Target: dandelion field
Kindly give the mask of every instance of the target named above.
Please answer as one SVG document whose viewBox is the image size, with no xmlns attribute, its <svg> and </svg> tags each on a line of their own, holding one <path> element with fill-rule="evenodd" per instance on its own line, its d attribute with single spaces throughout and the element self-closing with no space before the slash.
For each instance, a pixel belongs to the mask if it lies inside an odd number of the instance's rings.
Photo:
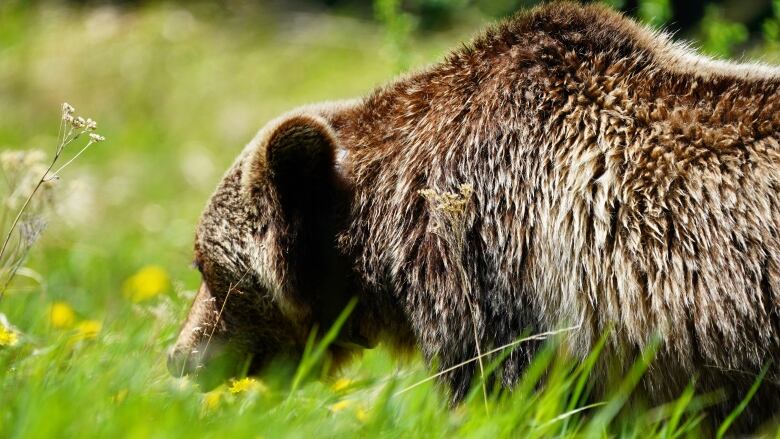
<svg viewBox="0 0 780 439">
<path fill-rule="evenodd" d="M 61 103 L 66 102 L 98 121 L 97 131 L 107 139 L 94 144 L 61 172 L 44 194 L 46 227 L 0 302 L 0 437 L 365 437 L 601 437 L 699 437 L 728 432 L 700 430 L 711 396 L 687 393 L 664 407 L 626 406 L 627 397 L 650 362 L 638 362 L 606 401 L 591 401 L 586 378 L 599 352 L 584 362 L 568 361 L 555 342 L 566 333 L 552 336 L 514 393 L 473 390 L 465 404 L 451 409 L 429 376 L 432 372 L 416 357 L 399 360 L 380 347 L 365 354 L 336 375 L 321 377 L 313 366 L 297 386 L 300 366 L 278 364 L 260 378 L 238 378 L 204 394 L 192 380 L 171 378 L 165 364 L 165 353 L 175 337 L 200 280 L 190 265 L 192 238 L 199 213 L 223 173 L 243 146 L 265 122 L 284 111 L 306 103 L 360 96 L 391 79 L 399 69 L 399 47 L 411 43 L 400 64 L 415 67 L 434 61 L 485 24 L 481 16 L 460 20 L 455 30 L 440 30 L 412 40 L 387 34 L 379 23 L 346 15 L 245 7 L 243 3 L 152 4 L 128 7 L 9 1 L 0 2 L 0 186 L 6 212 L 15 212 L 25 196 L 11 196 L 8 174 L 16 171 L 38 176 L 57 150 Z M 61 165 L 81 150 L 67 147 Z M 0 224 L 6 228 L 12 218 L 3 213 Z M 766 435 L 780 438 L 780 431 L 767 430 Z M 39 151 L 22 156 L 11 151 Z M 399 25 L 399 17 L 384 20 Z"/>
</svg>

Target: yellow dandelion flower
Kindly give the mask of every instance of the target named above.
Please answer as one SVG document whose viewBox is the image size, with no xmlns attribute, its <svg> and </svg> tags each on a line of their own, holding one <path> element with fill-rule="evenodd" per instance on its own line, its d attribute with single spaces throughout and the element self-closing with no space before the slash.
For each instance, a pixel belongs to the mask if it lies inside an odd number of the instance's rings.
<svg viewBox="0 0 780 439">
<path fill-rule="evenodd" d="M 141 302 L 152 298 L 168 290 L 170 282 L 167 272 L 162 267 L 151 265 L 142 268 L 135 274 L 126 280 L 123 286 L 123 291 L 126 297 L 135 302 Z"/>
<path fill-rule="evenodd" d="M 76 319 L 75 313 L 70 305 L 64 302 L 54 302 L 49 309 L 49 316 L 52 327 L 59 329 L 67 329 L 72 327 Z"/>
<path fill-rule="evenodd" d="M 354 401 L 352 400 L 345 399 L 331 405 L 330 407 L 330 411 L 334 413 L 337 413 L 342 411 L 348 408 L 352 405 Z"/>
<path fill-rule="evenodd" d="M 236 394 L 252 390 L 259 390 L 263 391 L 265 388 L 257 379 L 249 377 L 245 377 L 237 380 L 233 380 L 228 390 L 233 394 Z"/>
<path fill-rule="evenodd" d="M 18 342 L 18 335 L 17 333 L 1 324 L 0 325 L 0 346 L 15 346 Z"/>
<path fill-rule="evenodd" d="M 356 417 L 359 421 L 364 423 L 368 421 L 370 417 L 370 412 L 366 409 L 361 407 L 357 409 L 355 413 Z"/>
<path fill-rule="evenodd" d="M 203 397 L 202 407 L 206 411 L 212 411 L 216 409 L 219 405 L 221 401 L 223 394 L 222 389 L 217 389 L 207 393 Z"/>
<path fill-rule="evenodd" d="M 341 392 L 350 387 L 353 383 L 353 381 L 346 378 L 340 378 L 334 382 L 331 386 L 331 390 L 334 392 Z"/>
<path fill-rule="evenodd" d="M 77 325 L 77 330 L 76 339 L 94 339 L 101 330 L 102 326 L 101 322 L 94 320 L 84 320 Z"/>
</svg>

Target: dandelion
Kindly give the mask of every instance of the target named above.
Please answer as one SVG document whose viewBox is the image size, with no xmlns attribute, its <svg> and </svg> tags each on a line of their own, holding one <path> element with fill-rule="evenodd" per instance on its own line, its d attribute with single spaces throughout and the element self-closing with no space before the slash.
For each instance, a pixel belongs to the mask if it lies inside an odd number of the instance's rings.
<svg viewBox="0 0 780 439">
<path fill-rule="evenodd" d="M 352 385 L 354 383 L 350 380 L 342 377 L 335 381 L 331 386 L 331 390 L 338 393 L 343 391 Z"/>
<path fill-rule="evenodd" d="M 252 390 L 265 390 L 265 386 L 256 379 L 249 377 L 245 377 L 237 380 L 233 380 L 229 388 L 228 387 L 229 392 L 233 394 L 237 394 L 245 392 Z"/>
<path fill-rule="evenodd" d="M 366 423 L 370 418 L 370 412 L 366 409 L 362 407 L 361 407 L 356 410 L 355 415 L 357 419 L 361 422 Z"/>
<path fill-rule="evenodd" d="M 167 272 L 160 266 L 150 265 L 142 268 L 135 274 L 126 280 L 123 286 L 124 295 L 132 301 L 137 303 L 148 300 L 168 290 L 170 283 Z"/>
<path fill-rule="evenodd" d="M 202 407 L 204 411 L 212 411 L 216 409 L 219 405 L 222 399 L 224 391 L 219 388 L 212 391 L 206 393 L 203 397 L 202 403 Z"/>
<path fill-rule="evenodd" d="M 354 402 L 353 400 L 346 399 L 335 403 L 330 406 L 329 408 L 332 413 L 337 413 L 343 411 L 348 408 L 352 406 Z"/>
<path fill-rule="evenodd" d="M 0 324 L 0 346 L 15 346 L 18 342 L 18 335 L 16 332 L 2 324 Z"/>
<path fill-rule="evenodd" d="M 75 336 L 76 340 L 83 340 L 92 339 L 96 338 L 98 334 L 102 328 L 102 323 L 98 321 L 94 320 L 84 320 L 78 324 L 76 328 L 77 332 Z"/>
<path fill-rule="evenodd" d="M 64 302 L 54 302 L 49 309 L 49 319 L 52 327 L 59 329 L 67 329 L 72 327 L 75 322 L 76 318 L 75 314 L 71 306 Z"/>
</svg>

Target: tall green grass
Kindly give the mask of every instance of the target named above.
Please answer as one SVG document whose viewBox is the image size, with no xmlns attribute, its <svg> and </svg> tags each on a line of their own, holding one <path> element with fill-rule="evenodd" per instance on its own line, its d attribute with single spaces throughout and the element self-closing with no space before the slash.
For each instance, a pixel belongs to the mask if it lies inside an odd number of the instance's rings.
<svg viewBox="0 0 780 439">
<path fill-rule="evenodd" d="M 199 212 L 223 171 L 260 126 L 281 112 L 307 102 L 353 97 L 389 80 L 400 66 L 419 66 L 437 59 L 481 26 L 482 18 L 462 21 L 458 30 L 415 37 L 389 7 L 380 18 L 400 32 L 394 49 L 381 25 L 352 18 L 306 13 L 284 14 L 199 3 L 187 8 L 156 4 L 135 9 L 104 7 L 27 6 L 24 1 L 11 0 L 0 3 L 0 149 L 38 148 L 53 153 L 60 102 L 70 102 L 99 121 L 108 141 L 95 146 L 63 174 L 58 190 L 58 208 L 49 215 L 50 227 L 30 259 L 31 276 L 17 281 L 0 304 L 0 310 L 21 333 L 17 345 L 0 347 L 0 437 L 331 437 L 349 435 L 372 437 L 523 437 L 578 436 L 676 437 L 697 435 L 708 399 L 689 391 L 664 407 L 634 409 L 624 404 L 649 360 L 639 361 L 610 397 L 595 401 L 587 381 L 600 350 L 581 363 L 565 357 L 554 338 L 547 342 L 513 393 L 490 388 L 486 407 L 479 384 L 460 407 L 450 408 L 419 358 L 399 362 L 383 349 L 374 349 L 333 377 L 320 375 L 321 345 L 313 344 L 301 368 L 276 365 L 258 381 L 229 382 L 205 395 L 190 380 L 170 378 L 165 366 L 165 351 L 174 338 L 199 279 L 190 268 L 192 235 Z"/>
</svg>

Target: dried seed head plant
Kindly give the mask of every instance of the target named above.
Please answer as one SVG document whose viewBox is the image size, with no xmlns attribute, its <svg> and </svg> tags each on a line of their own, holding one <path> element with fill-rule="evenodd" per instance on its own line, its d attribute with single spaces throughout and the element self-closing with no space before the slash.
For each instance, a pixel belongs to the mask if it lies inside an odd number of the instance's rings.
<svg viewBox="0 0 780 439">
<path fill-rule="evenodd" d="M 467 210 L 474 191 L 470 184 L 460 184 L 457 192 L 441 192 L 430 188 L 417 191 L 429 203 L 430 226 L 429 230 L 440 237 L 450 248 L 452 259 L 455 263 L 451 275 L 460 277 L 462 285 L 469 285 L 467 273 L 462 264 L 467 222 Z M 483 328 L 482 317 L 474 304 L 471 291 L 463 291 L 471 315 L 477 362 L 479 367 L 481 386 L 485 410 L 489 413 L 486 379 L 482 348 L 480 341 Z"/>
<path fill-rule="evenodd" d="M 0 154 L 0 176 L 4 190 L 0 206 L 0 228 L 2 239 L 0 249 L 0 300 L 2 300 L 9 286 L 27 257 L 30 249 L 41 235 L 46 226 L 45 212 L 55 202 L 53 188 L 62 171 L 94 144 L 106 139 L 102 136 L 96 133 L 97 122 L 90 118 L 84 118 L 75 114 L 75 108 L 68 103 L 64 103 L 61 108 L 61 116 L 55 151 L 51 161 L 46 163 L 44 153 L 36 150 L 26 151 L 7 151 Z M 87 141 L 64 164 L 60 165 L 61 160 L 73 147 L 80 138 Z"/>
</svg>

